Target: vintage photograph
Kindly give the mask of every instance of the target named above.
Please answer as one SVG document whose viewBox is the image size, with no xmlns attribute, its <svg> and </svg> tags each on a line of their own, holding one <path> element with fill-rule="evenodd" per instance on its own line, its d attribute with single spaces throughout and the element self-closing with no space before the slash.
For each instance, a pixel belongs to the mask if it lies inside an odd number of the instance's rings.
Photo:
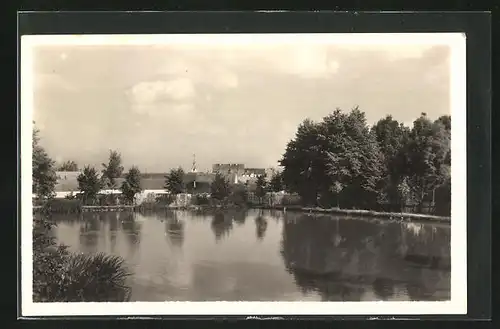
<svg viewBox="0 0 500 329">
<path fill-rule="evenodd" d="M 22 37 L 22 84 L 23 188 L 23 210 L 23 251 L 23 269 L 23 302 L 32 310 L 38 308 L 57 313 L 73 302 L 111 302 L 84 312 L 106 314 L 106 306 L 138 313 L 137 305 L 174 302 L 217 302 L 304 302 L 304 306 L 336 302 L 359 302 L 365 312 L 373 302 L 385 301 L 388 312 L 395 312 L 394 305 L 427 305 L 427 310 L 450 310 L 453 301 L 460 311 L 466 302 L 465 229 L 465 180 L 465 137 L 455 140 L 455 132 L 465 128 L 465 103 L 453 98 L 455 87 L 465 83 L 464 68 L 456 68 L 466 41 L 458 34 L 388 35 L 323 34 L 279 35 L 84 35 L 32 36 Z M 271 311 L 265 303 L 257 309 Z M 166 312 L 176 313 L 169 305 Z"/>
</svg>

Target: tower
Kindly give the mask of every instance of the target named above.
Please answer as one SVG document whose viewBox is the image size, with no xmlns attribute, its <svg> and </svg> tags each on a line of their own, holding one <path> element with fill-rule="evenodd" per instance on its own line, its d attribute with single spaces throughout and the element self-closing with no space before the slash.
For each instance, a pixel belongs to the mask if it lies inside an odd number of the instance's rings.
<svg viewBox="0 0 500 329">
<path fill-rule="evenodd" d="M 194 173 L 196 173 L 197 169 L 196 168 L 196 161 L 195 154 L 193 154 L 193 160 L 191 172 Z M 196 174 L 194 175 L 193 186 L 193 193 L 195 189 L 196 191 Z"/>
<path fill-rule="evenodd" d="M 196 166 L 196 161 L 195 154 L 193 154 L 193 160 L 191 172 L 195 172 L 197 171 Z"/>
</svg>

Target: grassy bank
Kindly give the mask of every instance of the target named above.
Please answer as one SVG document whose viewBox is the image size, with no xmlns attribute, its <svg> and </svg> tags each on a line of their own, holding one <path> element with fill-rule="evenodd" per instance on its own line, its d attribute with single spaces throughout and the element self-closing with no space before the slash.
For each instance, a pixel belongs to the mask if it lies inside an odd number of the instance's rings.
<svg viewBox="0 0 500 329">
<path fill-rule="evenodd" d="M 380 212 L 368 210 L 347 209 L 333 208 L 328 209 L 315 207 L 315 208 L 298 206 L 257 206 L 254 208 L 264 209 L 268 209 L 288 211 L 295 211 L 307 213 L 328 214 L 338 214 L 363 217 L 371 217 L 385 219 L 411 221 L 411 220 L 445 222 L 449 223 L 452 217 L 438 216 L 426 214 L 409 213 L 387 212 Z"/>
<path fill-rule="evenodd" d="M 380 212 L 368 210 L 347 209 L 333 208 L 328 209 L 315 207 L 289 206 L 264 206 L 253 205 L 248 208 L 261 209 L 267 209 L 299 212 L 315 214 L 337 214 L 364 217 L 370 217 L 384 219 L 410 221 L 414 220 L 425 221 L 443 222 L 448 223 L 452 220 L 450 217 L 430 215 L 428 214 L 406 213 L 386 212 Z M 238 205 L 228 206 L 198 205 L 178 206 L 174 206 L 163 204 L 149 204 L 136 206 L 128 205 L 100 206 L 83 206 L 67 208 L 63 207 L 55 207 L 50 210 L 55 213 L 62 212 L 70 213 L 73 212 L 95 212 L 118 211 L 135 211 L 139 212 L 144 211 L 167 210 L 191 210 L 195 211 L 216 210 L 241 209 L 247 208 Z M 41 209 L 41 207 L 34 207 L 36 211 Z"/>
</svg>

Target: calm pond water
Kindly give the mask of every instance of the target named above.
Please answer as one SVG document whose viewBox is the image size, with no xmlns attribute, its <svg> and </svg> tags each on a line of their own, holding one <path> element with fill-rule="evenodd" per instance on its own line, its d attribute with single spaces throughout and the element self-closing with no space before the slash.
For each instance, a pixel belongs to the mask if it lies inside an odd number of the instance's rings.
<svg viewBox="0 0 500 329">
<path fill-rule="evenodd" d="M 86 213 L 79 215 L 55 215 L 58 225 L 55 231 L 59 242 L 69 245 L 71 250 L 82 252 L 104 252 L 123 256 L 134 274 L 130 279 L 133 301 L 320 301 L 429 300 L 448 300 L 450 296 L 450 226 L 443 224 L 414 224 L 330 216 L 316 216 L 289 212 L 249 210 L 245 212 L 229 211 L 217 214 L 200 214 L 184 211 L 145 214 L 131 213 Z"/>
</svg>

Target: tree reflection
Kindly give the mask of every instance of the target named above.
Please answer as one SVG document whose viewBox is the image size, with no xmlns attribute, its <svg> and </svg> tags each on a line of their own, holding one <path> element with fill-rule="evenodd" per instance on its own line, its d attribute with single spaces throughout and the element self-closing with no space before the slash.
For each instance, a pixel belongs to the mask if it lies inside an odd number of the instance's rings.
<svg viewBox="0 0 500 329">
<path fill-rule="evenodd" d="M 407 282 L 406 289 L 408 296 L 412 301 L 431 300 L 450 300 L 450 295 L 449 288 L 451 284 L 450 278 L 451 280 L 450 272 L 446 270 L 423 268 L 415 269 L 415 276 L 412 281 Z"/>
<path fill-rule="evenodd" d="M 99 233 L 101 227 L 100 216 L 94 213 L 87 213 L 82 216 L 82 220 L 80 224 L 80 235 L 79 233 L 80 245 L 84 252 L 93 252 L 97 249 Z"/>
<path fill-rule="evenodd" d="M 229 215 L 233 217 L 232 218 L 235 223 L 240 226 L 244 225 L 247 217 L 248 212 L 245 210 L 239 210 L 229 213 Z"/>
<path fill-rule="evenodd" d="M 118 224 L 120 221 L 120 212 L 117 212 L 109 217 L 109 232 L 110 248 L 111 252 L 115 252 L 116 243 L 118 228 Z"/>
<path fill-rule="evenodd" d="M 226 215 L 225 216 L 223 212 L 217 212 L 213 217 L 211 224 L 212 231 L 214 232 L 215 238 L 218 243 L 223 237 L 224 237 L 228 236 L 233 227 L 233 221 L 232 217 Z"/>
<path fill-rule="evenodd" d="M 430 257 L 441 251 L 443 243 L 447 244 L 446 239 L 432 239 L 427 233 L 433 230 L 420 230 L 420 234 L 427 234 L 427 236 L 421 236 L 416 240 L 408 241 L 413 238 L 407 235 L 405 239 L 400 238 L 401 231 L 398 223 L 384 224 L 378 224 L 363 220 L 350 219 L 332 220 L 332 217 L 320 216 L 311 217 L 306 215 L 287 214 L 287 220 L 283 222 L 282 245 L 281 252 L 286 268 L 293 275 L 297 285 L 307 292 L 313 290 L 319 293 L 323 300 L 336 300 L 355 301 L 361 299 L 366 288 L 372 289 L 377 299 L 384 300 L 390 299 L 394 293 L 394 280 L 405 282 L 413 281 L 415 277 L 415 271 L 411 270 L 405 260 L 404 255 L 413 250 Z M 417 286 L 429 286 L 424 282 L 430 279 L 430 275 L 426 274 L 420 276 L 417 280 Z M 406 253 L 402 254 L 400 245 L 403 241 L 407 243 Z M 429 298 L 429 295 L 420 294 L 420 298 Z M 414 288 L 409 288 L 413 294 L 417 294 Z M 432 291 L 428 294 L 433 295 Z"/>
<path fill-rule="evenodd" d="M 175 246 L 181 247 L 183 245 L 184 237 L 184 222 L 179 219 L 177 213 L 174 212 L 167 214 L 167 220 L 165 224 L 165 232 L 168 237 L 171 244 Z"/>
<path fill-rule="evenodd" d="M 373 281 L 372 285 L 372 288 L 375 295 L 378 299 L 383 300 L 388 300 L 392 298 L 394 294 L 394 282 L 391 280 L 383 278 L 377 278 Z"/>
<path fill-rule="evenodd" d="M 129 244 L 132 249 L 135 250 L 140 242 L 140 236 L 141 224 L 136 221 L 136 213 L 124 213 L 121 222 L 122 230 L 126 236 Z"/>
<path fill-rule="evenodd" d="M 267 229 L 267 224 L 268 226 L 267 220 L 264 216 L 260 215 L 255 218 L 256 232 L 256 236 L 258 240 L 263 240 L 265 233 Z"/>
</svg>

